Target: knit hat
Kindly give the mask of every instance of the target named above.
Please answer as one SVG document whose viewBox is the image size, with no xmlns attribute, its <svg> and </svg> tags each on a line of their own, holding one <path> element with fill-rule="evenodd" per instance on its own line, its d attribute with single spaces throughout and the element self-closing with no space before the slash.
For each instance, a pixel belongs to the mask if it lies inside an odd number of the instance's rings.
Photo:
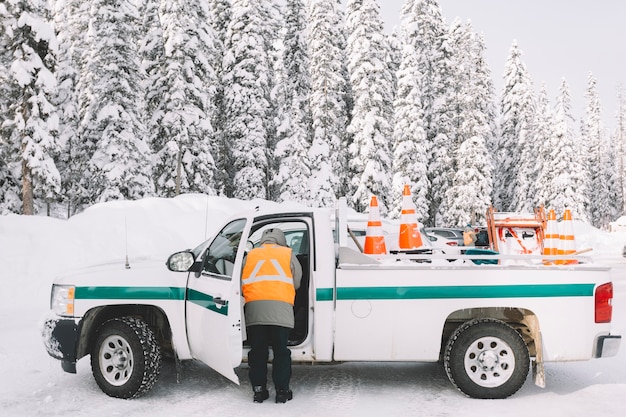
<svg viewBox="0 0 626 417">
<path fill-rule="evenodd" d="M 270 228 L 265 230 L 264 229 L 261 239 L 261 244 L 266 243 L 274 243 L 283 246 L 287 247 L 286 239 L 282 230 L 278 228 Z"/>
</svg>

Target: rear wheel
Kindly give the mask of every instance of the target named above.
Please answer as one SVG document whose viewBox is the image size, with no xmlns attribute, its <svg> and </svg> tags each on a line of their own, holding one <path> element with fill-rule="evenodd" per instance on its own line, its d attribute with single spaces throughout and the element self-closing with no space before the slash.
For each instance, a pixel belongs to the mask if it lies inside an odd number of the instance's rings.
<svg viewBox="0 0 626 417">
<path fill-rule="evenodd" d="M 521 388 L 527 378 L 530 361 L 528 349 L 523 339 L 517 331 L 502 321 L 491 319 L 474 319 L 463 324 L 456 330 L 447 343 L 444 355 L 444 364 L 446 372 L 451 382 L 463 393 L 474 398 L 499 399 L 511 396 Z"/>
<path fill-rule="evenodd" d="M 153 332 L 143 320 L 131 317 L 124 317 L 110 320 L 104 323 L 99 332 L 91 353 L 91 360 L 92 372 L 97 383 L 104 393 L 110 396 L 124 399 L 138 397 L 150 390 L 157 380 L 161 365 L 161 356 L 160 347 Z"/>
</svg>

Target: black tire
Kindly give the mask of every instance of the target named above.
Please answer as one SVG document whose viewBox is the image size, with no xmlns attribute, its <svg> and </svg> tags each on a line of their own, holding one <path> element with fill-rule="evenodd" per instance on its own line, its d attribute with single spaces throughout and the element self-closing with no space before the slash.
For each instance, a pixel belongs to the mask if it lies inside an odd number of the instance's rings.
<svg viewBox="0 0 626 417">
<path fill-rule="evenodd" d="M 514 329 L 502 321 L 491 319 L 475 319 L 467 322 L 458 327 L 448 341 L 444 354 L 444 366 L 449 379 L 461 392 L 472 398 L 493 399 L 501 399 L 509 397 L 518 391 L 523 385 L 528 375 L 530 362 L 528 349 L 520 334 Z"/>
<path fill-rule="evenodd" d="M 153 332 L 143 320 L 131 317 L 124 317 L 110 320 L 104 323 L 100 328 L 91 352 L 91 365 L 94 378 L 103 392 L 112 397 L 127 399 L 139 397 L 151 389 L 158 379 L 161 366 L 161 352 L 160 347 Z"/>
</svg>

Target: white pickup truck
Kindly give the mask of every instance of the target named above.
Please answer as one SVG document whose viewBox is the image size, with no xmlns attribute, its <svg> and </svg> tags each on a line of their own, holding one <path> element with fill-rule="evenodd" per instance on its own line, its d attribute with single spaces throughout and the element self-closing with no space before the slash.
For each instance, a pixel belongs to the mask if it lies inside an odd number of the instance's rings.
<svg viewBox="0 0 626 417">
<path fill-rule="evenodd" d="M 198 359 L 237 384 L 235 370 L 247 356 L 240 277 L 245 252 L 258 241 L 264 228 L 280 226 L 302 265 L 303 279 L 294 304 L 296 324 L 289 339 L 294 363 L 327 363 L 349 361 L 408 362 L 441 362 L 451 382 L 465 395 L 477 398 L 505 398 L 520 390 L 532 366 L 536 385 L 544 386 L 543 362 L 585 360 L 616 355 L 622 337 L 611 333 L 613 287 L 608 268 L 587 263 L 554 266 L 527 254 L 508 263 L 501 255 L 492 255 L 491 263 L 475 262 L 479 255 L 421 254 L 365 255 L 351 248 L 344 200 L 336 210 L 310 209 L 295 212 L 253 211 L 236 214 L 211 238 L 194 249 L 176 252 L 164 263 L 98 266 L 55 279 L 51 296 L 51 311 L 43 327 L 44 343 L 49 354 L 61 360 L 63 371 L 76 373 L 76 361 L 89 354 L 94 378 L 107 395 L 129 399 L 146 393 L 156 382 L 164 355 L 177 361 Z"/>
</svg>

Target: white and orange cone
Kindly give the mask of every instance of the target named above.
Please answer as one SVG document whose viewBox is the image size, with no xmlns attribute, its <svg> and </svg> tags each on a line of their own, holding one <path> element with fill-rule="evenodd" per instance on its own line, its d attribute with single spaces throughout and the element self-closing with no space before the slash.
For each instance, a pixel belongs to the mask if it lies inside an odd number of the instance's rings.
<svg viewBox="0 0 626 417">
<path fill-rule="evenodd" d="M 414 204 L 411 198 L 410 185 L 405 185 L 403 191 L 400 231 L 399 236 L 399 246 L 400 250 L 408 250 L 421 247 L 423 243 L 419 230 L 415 205 Z"/>
<path fill-rule="evenodd" d="M 555 211 L 551 209 L 548 215 L 547 222 L 546 231 L 543 244 L 543 255 L 557 255 L 559 246 L 560 238 L 558 228 L 558 224 L 556 220 L 556 216 Z M 552 262 L 545 262 L 545 264 L 552 264 Z"/>
<path fill-rule="evenodd" d="M 387 253 L 382 227 L 382 223 L 380 219 L 380 213 L 376 196 L 372 196 L 370 203 L 370 208 L 363 253 L 368 254 L 385 254 Z"/>
<path fill-rule="evenodd" d="M 566 209 L 563 216 L 563 220 L 561 226 L 559 244 L 557 255 L 570 255 L 576 252 L 576 246 L 573 227 L 573 223 L 570 210 Z M 577 264 L 579 261 L 572 259 L 570 260 L 558 260 L 557 263 L 560 264 Z"/>
</svg>

